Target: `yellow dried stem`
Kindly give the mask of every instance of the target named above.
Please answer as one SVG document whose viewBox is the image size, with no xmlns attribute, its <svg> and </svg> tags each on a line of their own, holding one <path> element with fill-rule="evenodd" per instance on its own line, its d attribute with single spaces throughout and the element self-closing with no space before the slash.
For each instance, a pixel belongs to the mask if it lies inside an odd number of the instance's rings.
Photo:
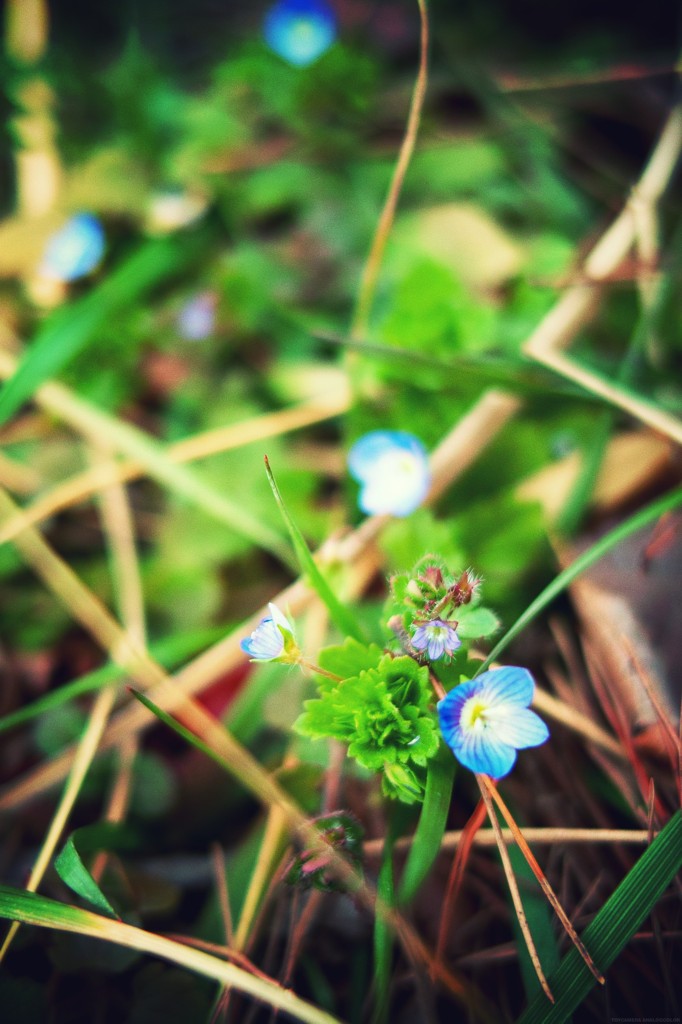
<svg viewBox="0 0 682 1024">
<path fill-rule="evenodd" d="M 599 983 L 604 985 L 605 979 L 595 964 L 555 894 L 532 852 L 523 834 L 517 825 L 492 780 L 487 776 L 476 776 L 482 780 L 486 789 L 500 810 L 514 836 L 516 842 L 539 883 L 548 900 L 555 911 L 569 937 L 576 947 L 588 968 Z"/>
</svg>

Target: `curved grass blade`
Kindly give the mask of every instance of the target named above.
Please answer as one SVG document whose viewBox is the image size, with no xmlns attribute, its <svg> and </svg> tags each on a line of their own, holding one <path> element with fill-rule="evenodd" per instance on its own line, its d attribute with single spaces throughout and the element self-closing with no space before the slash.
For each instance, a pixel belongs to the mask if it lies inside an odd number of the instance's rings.
<svg viewBox="0 0 682 1024">
<path fill-rule="evenodd" d="M 403 872 L 398 892 L 398 905 L 402 906 L 412 900 L 429 872 L 439 852 L 447 821 L 456 767 L 456 762 L 449 749 L 442 746 L 437 755 L 429 762 L 424 800 L 418 823 Z"/>
<path fill-rule="evenodd" d="M 203 976 L 246 993 L 306 1024 L 341 1024 L 336 1017 L 315 1007 L 274 982 L 250 973 L 236 965 L 184 944 L 70 905 L 65 905 L 35 894 L 0 885 L 0 918 L 74 933 L 114 943 L 169 961 Z"/>
<path fill-rule="evenodd" d="M 608 533 L 577 558 L 550 583 L 528 607 L 496 645 L 486 659 L 478 667 L 476 675 L 486 671 L 518 634 L 582 573 L 625 539 L 641 528 L 653 522 L 666 512 L 682 504 L 682 487 L 647 506 Z"/>
<path fill-rule="evenodd" d="M 266 474 L 278 506 L 287 527 L 303 574 L 307 575 L 310 583 L 326 606 L 334 623 L 344 635 L 348 635 L 360 642 L 364 642 L 364 636 L 355 618 L 338 599 L 320 570 L 311 553 L 301 532 L 291 517 L 285 505 L 266 456 L 265 461 Z"/>
<path fill-rule="evenodd" d="M 682 866 L 682 812 L 678 811 L 671 819 L 602 908 L 583 934 L 584 941 L 596 963 L 603 972 L 610 966 L 656 904 Z M 548 1007 L 544 996 L 535 998 L 516 1024 L 562 1024 L 586 997 L 595 983 L 595 979 L 576 950 L 571 948 L 549 980 L 556 999 L 554 1007 Z"/>
<path fill-rule="evenodd" d="M 117 846 L 126 845 L 121 836 L 120 826 L 107 822 L 77 829 L 70 835 L 60 853 L 55 857 L 54 866 L 60 877 L 71 890 L 107 916 L 120 920 L 118 915 L 84 864 L 82 856 L 88 853 L 103 849 L 111 849 Z"/>
</svg>

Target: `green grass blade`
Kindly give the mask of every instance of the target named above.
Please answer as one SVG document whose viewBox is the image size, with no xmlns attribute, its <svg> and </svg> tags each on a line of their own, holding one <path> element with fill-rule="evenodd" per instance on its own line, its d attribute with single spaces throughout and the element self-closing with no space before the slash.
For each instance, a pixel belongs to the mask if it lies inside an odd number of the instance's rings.
<svg viewBox="0 0 682 1024">
<path fill-rule="evenodd" d="M 598 967 L 604 972 L 610 966 L 653 908 L 682 866 L 682 812 L 678 811 L 653 842 L 609 899 L 583 934 L 583 940 Z M 549 1006 L 545 995 L 536 998 L 518 1020 L 518 1024 L 562 1024 L 587 996 L 595 983 L 595 979 L 584 963 L 578 952 L 573 947 L 563 959 L 558 969 L 548 979 L 556 1001 L 555 1006 Z"/>
<path fill-rule="evenodd" d="M 0 734 L 31 721 L 43 714 L 87 693 L 101 689 L 127 675 L 124 669 L 117 665 L 109 664 L 69 683 L 63 685 L 28 705 L 0 718 Z M 164 668 L 173 668 L 221 637 L 225 631 L 219 628 L 211 628 L 168 638 L 151 646 L 150 653 Z"/>
<path fill-rule="evenodd" d="M 0 391 L 0 425 L 6 422 L 43 382 L 56 374 L 87 345 L 96 341 L 97 330 L 123 307 L 137 303 L 143 294 L 196 259 L 207 237 L 202 232 L 201 241 L 196 237 L 168 238 L 146 242 L 84 297 L 56 312 L 38 333 L 13 376 Z"/>
<path fill-rule="evenodd" d="M 375 1001 L 371 1024 L 383 1024 L 388 1019 L 391 967 L 393 956 L 393 935 L 382 916 L 376 915 L 374 926 L 374 989 Z M 395 836 L 392 824 L 388 828 L 382 852 L 382 860 L 377 881 L 377 894 L 386 907 L 393 907 L 395 898 L 394 885 L 393 854 Z"/>
<path fill-rule="evenodd" d="M 266 474 L 277 504 L 287 527 L 300 565 L 301 572 L 307 576 L 312 586 L 326 606 L 333 621 L 342 634 L 350 636 L 359 642 L 364 642 L 365 638 L 355 618 L 343 604 L 339 601 L 314 560 L 303 536 L 288 512 L 266 456 L 265 461 Z"/>
<path fill-rule="evenodd" d="M 601 538 L 555 578 L 528 607 L 501 639 L 478 669 L 476 675 L 486 670 L 508 646 L 514 638 L 584 571 L 596 562 L 625 539 L 643 527 L 653 522 L 666 512 L 682 504 L 682 488 L 678 488 L 669 494 L 647 506 Z"/>
<path fill-rule="evenodd" d="M 398 895 L 398 905 L 407 904 L 413 899 L 432 866 L 440 850 L 440 846 L 445 830 L 452 792 L 456 766 L 456 760 L 449 749 L 442 744 L 438 754 L 429 762 L 424 800 L 417 827 L 401 879 Z"/>
<path fill-rule="evenodd" d="M 337 1018 L 307 1002 L 271 980 L 258 976 L 203 951 L 116 920 L 112 920 L 76 907 L 59 903 L 36 894 L 0 886 L 0 918 L 19 921 L 27 924 L 80 934 L 137 950 L 179 965 L 193 972 L 246 993 L 306 1024 L 340 1024 Z"/>
<path fill-rule="evenodd" d="M 78 841 L 79 833 L 86 832 L 93 826 L 87 826 L 82 830 L 78 829 L 70 835 L 61 851 L 54 859 L 54 866 L 60 877 L 71 890 L 107 916 L 118 919 L 118 915 L 86 867 L 82 859 Z M 87 848 L 87 839 L 84 847 Z"/>
</svg>

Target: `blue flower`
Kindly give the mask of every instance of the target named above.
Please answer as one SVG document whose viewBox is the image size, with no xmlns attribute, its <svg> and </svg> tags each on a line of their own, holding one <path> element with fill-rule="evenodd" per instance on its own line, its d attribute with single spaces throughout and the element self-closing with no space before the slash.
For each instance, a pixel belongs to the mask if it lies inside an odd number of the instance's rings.
<svg viewBox="0 0 682 1024">
<path fill-rule="evenodd" d="M 365 435 L 354 444 L 349 453 L 348 460 L 350 473 L 362 486 L 359 501 L 360 509 L 369 514 L 391 514 L 398 517 L 407 516 L 421 504 L 429 490 L 431 478 L 426 451 L 420 441 L 411 434 L 401 431 L 375 431 Z"/>
<path fill-rule="evenodd" d="M 333 11 L 324 0 L 279 0 L 269 10 L 265 18 L 264 33 L 266 41 L 272 50 L 289 63 L 298 67 L 304 67 L 316 61 L 333 43 L 336 33 L 336 19 Z"/>
<path fill-rule="evenodd" d="M 418 624 L 415 629 L 411 640 L 412 646 L 419 651 L 427 651 L 428 657 L 431 661 L 437 660 L 445 654 L 449 658 L 462 645 L 453 624 L 445 620 L 436 619 L 429 622 Z"/>
<path fill-rule="evenodd" d="M 527 670 L 517 667 L 507 667 L 487 672 L 454 688 L 437 705 L 442 734 L 458 760 L 472 771 L 486 774 L 496 779 L 506 776 L 516 762 L 516 750 L 543 744 L 549 737 L 547 726 L 529 707 L 534 695 L 534 680 Z"/>
<path fill-rule="evenodd" d="M 176 324 L 178 331 L 187 341 L 202 341 L 211 335 L 215 328 L 217 297 L 213 291 L 204 291 L 196 294 L 183 305 L 178 314 Z"/>
<path fill-rule="evenodd" d="M 58 281 L 71 282 L 86 275 L 95 268 L 103 256 L 105 247 L 105 236 L 101 223 L 93 214 L 81 213 L 70 218 L 48 241 L 40 268 L 40 274 Z"/>
<path fill-rule="evenodd" d="M 268 605 L 270 615 L 262 619 L 250 636 L 240 642 L 240 648 L 253 659 L 263 661 L 280 660 L 291 661 L 298 660 L 292 655 L 298 652 L 294 638 L 294 631 L 292 625 L 274 603 Z"/>
</svg>

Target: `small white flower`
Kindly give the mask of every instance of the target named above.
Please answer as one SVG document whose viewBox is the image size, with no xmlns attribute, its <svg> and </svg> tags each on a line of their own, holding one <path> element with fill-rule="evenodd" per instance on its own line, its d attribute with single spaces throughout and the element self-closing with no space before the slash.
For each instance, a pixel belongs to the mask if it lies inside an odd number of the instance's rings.
<svg viewBox="0 0 682 1024">
<path fill-rule="evenodd" d="M 359 501 L 360 509 L 369 514 L 389 514 L 399 517 L 407 516 L 421 504 L 429 490 L 431 478 L 426 451 L 421 443 L 415 436 L 403 431 L 374 431 L 363 436 L 351 448 L 348 459 L 350 473 L 362 486 Z"/>
<path fill-rule="evenodd" d="M 240 642 L 241 649 L 254 660 L 267 661 L 279 659 L 287 653 L 285 649 L 285 640 L 287 635 L 291 637 L 295 646 L 293 626 L 274 603 L 268 605 L 270 615 L 262 619 L 250 636 Z"/>
</svg>

